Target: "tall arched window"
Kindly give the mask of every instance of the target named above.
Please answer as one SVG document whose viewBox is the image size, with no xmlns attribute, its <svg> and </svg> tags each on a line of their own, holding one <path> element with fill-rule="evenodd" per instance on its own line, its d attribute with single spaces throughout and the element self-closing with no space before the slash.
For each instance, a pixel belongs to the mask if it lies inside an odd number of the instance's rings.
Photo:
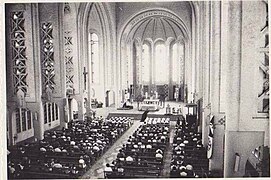
<svg viewBox="0 0 271 180">
<path fill-rule="evenodd" d="M 178 46 L 176 42 L 172 47 L 172 81 L 174 82 L 178 82 L 179 73 L 178 68 L 179 70 L 178 66 L 179 68 L 179 63 L 178 50 Z"/>
<path fill-rule="evenodd" d="M 163 84 L 168 83 L 169 65 L 168 60 L 166 54 L 166 47 L 164 43 L 160 43 L 160 42 L 156 44 L 155 49 L 155 80 L 157 84 Z"/>
<path fill-rule="evenodd" d="M 89 38 L 88 36 L 89 44 L 89 58 L 90 62 L 89 67 L 91 75 L 90 73 L 91 84 L 92 83 L 99 83 L 100 79 L 100 71 L 99 54 L 99 39 L 97 35 L 98 34 L 93 33 L 89 33 Z"/>
<path fill-rule="evenodd" d="M 144 84 L 149 83 L 150 79 L 150 45 L 148 44 L 143 44 L 142 49 L 142 80 Z"/>
<path fill-rule="evenodd" d="M 185 66 L 184 62 L 185 56 L 184 57 L 185 48 L 184 44 L 180 44 L 179 51 L 179 62 L 178 60 L 179 66 L 178 64 L 179 70 L 179 74 L 180 78 L 179 80 L 182 84 L 184 80 L 184 64 Z"/>
</svg>

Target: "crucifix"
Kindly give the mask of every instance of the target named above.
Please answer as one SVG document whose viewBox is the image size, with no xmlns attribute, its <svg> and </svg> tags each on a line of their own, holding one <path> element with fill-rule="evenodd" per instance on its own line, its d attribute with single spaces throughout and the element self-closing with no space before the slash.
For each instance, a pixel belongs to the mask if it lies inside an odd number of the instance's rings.
<svg viewBox="0 0 271 180">
<path fill-rule="evenodd" d="M 84 73 L 83 71 L 84 79 L 84 90 L 86 90 L 87 76 L 88 72 L 86 72 L 86 67 L 84 67 Z"/>
</svg>

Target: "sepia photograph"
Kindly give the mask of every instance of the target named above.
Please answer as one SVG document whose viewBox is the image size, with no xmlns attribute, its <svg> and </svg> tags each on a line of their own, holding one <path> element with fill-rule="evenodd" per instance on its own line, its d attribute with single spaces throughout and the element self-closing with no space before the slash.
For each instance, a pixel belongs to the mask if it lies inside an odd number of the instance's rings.
<svg viewBox="0 0 271 180">
<path fill-rule="evenodd" d="M 164 1 L 147 0 L 143 1 L 62 1 L 18 1 L 2 3 L 0 49 L 2 59 L 0 65 L 1 71 L 0 84 L 2 88 L 0 97 L 1 121 L 1 179 L 129 179 L 140 178 L 147 179 L 164 178 L 255 178 L 270 177 L 269 75 L 269 13 L 267 0 L 237 1 Z"/>
</svg>

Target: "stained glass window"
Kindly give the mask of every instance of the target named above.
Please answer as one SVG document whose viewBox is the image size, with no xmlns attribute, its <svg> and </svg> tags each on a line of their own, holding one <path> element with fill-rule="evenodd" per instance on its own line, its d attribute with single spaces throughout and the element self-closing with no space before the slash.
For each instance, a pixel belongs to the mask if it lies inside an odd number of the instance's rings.
<svg viewBox="0 0 271 180">
<path fill-rule="evenodd" d="M 148 83 L 150 80 L 150 59 L 151 58 L 150 54 L 151 56 L 150 47 L 148 44 L 143 44 L 142 49 L 142 79 L 143 83 Z"/>
<path fill-rule="evenodd" d="M 155 47 L 155 74 L 156 84 L 161 84 L 168 83 L 169 77 L 168 79 L 169 71 L 169 61 L 166 55 L 166 47 L 164 43 L 157 43 Z"/>
<path fill-rule="evenodd" d="M 174 82 L 178 82 L 178 76 L 179 76 L 178 72 L 178 68 L 180 64 L 179 62 L 178 51 L 178 46 L 176 42 L 172 47 L 172 81 Z"/>
</svg>

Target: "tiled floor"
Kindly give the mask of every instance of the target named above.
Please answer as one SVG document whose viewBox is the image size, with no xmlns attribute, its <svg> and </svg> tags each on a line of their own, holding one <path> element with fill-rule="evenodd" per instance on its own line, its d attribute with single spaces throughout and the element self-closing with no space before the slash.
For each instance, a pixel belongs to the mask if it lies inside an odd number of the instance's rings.
<svg viewBox="0 0 271 180">
<path fill-rule="evenodd" d="M 172 157 L 173 140 L 175 133 L 175 131 L 176 121 L 170 121 L 170 125 L 169 129 L 170 131 L 169 140 L 169 144 L 167 148 L 167 151 L 165 152 L 164 165 L 163 171 L 162 173 L 162 177 L 165 178 L 169 178 L 170 176 L 170 165 Z"/>
<path fill-rule="evenodd" d="M 99 108 L 95 109 L 96 111 L 97 116 L 100 116 L 107 117 L 109 113 L 124 113 L 122 114 L 131 113 L 141 114 L 145 111 L 138 111 L 137 108 L 137 104 L 133 102 L 134 108 L 130 110 L 117 110 L 117 108 L 115 107 L 111 107 Z M 165 103 L 165 107 L 159 110 L 159 111 L 150 112 L 147 114 L 161 114 L 161 115 L 166 113 L 166 108 L 165 108 L 169 103 L 170 107 L 173 107 L 177 108 L 181 107 L 182 108 L 182 112 L 185 114 L 186 113 L 186 109 L 184 108 L 185 104 L 186 103 L 180 102 L 169 101 Z"/>
</svg>

